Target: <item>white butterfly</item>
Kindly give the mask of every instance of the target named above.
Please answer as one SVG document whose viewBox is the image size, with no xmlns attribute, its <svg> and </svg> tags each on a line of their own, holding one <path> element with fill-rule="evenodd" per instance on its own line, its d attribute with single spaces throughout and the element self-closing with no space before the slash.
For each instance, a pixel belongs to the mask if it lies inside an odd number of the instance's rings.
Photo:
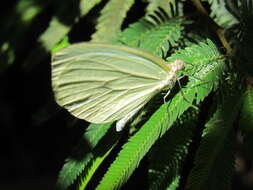
<svg viewBox="0 0 253 190">
<path fill-rule="evenodd" d="M 177 71 L 182 70 L 185 63 L 179 60 L 169 64 L 159 57 L 138 49 L 123 46 L 89 42 L 72 45 L 54 54 L 52 58 L 52 83 L 57 103 L 65 108 L 72 114 L 77 117 L 88 121 L 92 123 L 104 123 L 119 120 L 116 125 L 117 131 L 120 131 L 130 118 L 134 115 L 155 95 L 163 89 L 171 89 L 174 85 L 177 79 Z"/>
</svg>

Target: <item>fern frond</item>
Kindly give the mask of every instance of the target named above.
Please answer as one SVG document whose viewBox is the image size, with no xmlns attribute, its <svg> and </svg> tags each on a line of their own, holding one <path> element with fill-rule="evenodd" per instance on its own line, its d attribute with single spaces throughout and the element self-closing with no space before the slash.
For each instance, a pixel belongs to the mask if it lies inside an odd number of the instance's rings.
<svg viewBox="0 0 253 190">
<path fill-rule="evenodd" d="M 238 26 L 233 29 L 235 29 L 240 31 L 238 36 L 240 37 L 236 40 L 240 40 L 239 41 L 243 40 L 245 34 L 250 35 L 251 32 L 253 27 L 252 20 L 253 22 L 253 1 L 251 0 L 235 0 L 237 1 L 232 1 L 229 3 L 227 4 L 229 5 L 228 7 L 229 9 L 233 14 L 240 22 Z"/>
<path fill-rule="evenodd" d="M 17 2 L 16 11 L 19 15 L 20 16 L 20 20 L 22 23 L 23 24 L 30 24 L 35 17 L 42 12 L 44 8 L 48 5 L 49 1 L 45 1 L 45 4 L 42 3 L 40 7 L 39 5 L 32 0 L 22 0 Z"/>
<path fill-rule="evenodd" d="M 249 132 L 253 133 L 253 88 L 250 88 L 244 93 L 243 98 L 243 104 L 241 112 L 241 117 L 240 124 L 241 128 L 245 134 Z"/>
<path fill-rule="evenodd" d="M 241 64 L 239 64 L 244 71 L 245 72 L 252 76 L 253 76 L 253 64 L 252 66 L 253 55 L 251 49 L 253 45 L 253 32 L 252 34 L 253 28 L 253 1 L 251 0 L 243 0 L 245 1 L 241 1 L 241 6 L 237 7 L 237 14 L 239 21 L 240 19 L 240 25 L 235 29 L 239 30 L 237 39 L 235 39 L 236 43 L 235 42 L 236 55 L 237 61 Z"/>
<path fill-rule="evenodd" d="M 211 7 L 211 12 L 210 16 L 213 18 L 216 23 L 224 28 L 229 28 L 238 23 L 238 20 L 230 13 L 226 7 L 226 0 L 208 0 L 209 3 Z"/>
<path fill-rule="evenodd" d="M 53 47 L 55 45 L 70 31 L 71 27 L 63 23 L 59 20 L 57 16 L 54 16 L 50 22 L 49 26 L 45 32 L 39 37 L 39 42 L 43 44 L 43 46 L 46 50 L 50 51 Z M 80 3 L 79 7 L 81 15 L 80 14 L 81 17 L 86 15 L 94 6 L 101 2 L 101 0 L 95 0 L 91 1 L 81 0 Z M 78 20 L 74 21 L 77 22 L 77 21 Z"/>
<path fill-rule="evenodd" d="M 251 24 L 253 24 L 247 21 L 253 20 L 252 19 L 252 10 L 253 4 L 252 0 L 237 0 L 227 4 L 229 5 L 228 7 L 229 9 L 233 14 L 241 23 L 245 25 Z"/>
<path fill-rule="evenodd" d="M 246 151 L 244 152 L 248 153 L 248 157 L 253 160 L 253 154 L 252 150 L 253 144 L 253 88 L 249 88 L 244 94 L 242 100 L 243 98 L 243 102 L 241 112 L 241 117 L 239 125 L 243 135 L 244 139 L 244 141 L 243 146 Z"/>
<path fill-rule="evenodd" d="M 179 183 L 180 175 L 183 162 L 188 151 L 189 144 L 190 144 L 193 133 L 194 122 L 197 118 L 197 114 L 198 114 L 196 110 L 191 110 L 191 112 L 186 112 L 179 118 L 179 122 L 175 125 L 168 131 L 166 133 L 154 146 L 151 150 L 149 157 L 150 166 L 149 173 L 150 190 L 159 190 L 163 189 L 174 190 L 178 187 Z M 183 122 L 183 125 L 180 125 L 181 122 Z"/>
<path fill-rule="evenodd" d="M 127 12 L 133 4 L 135 0 L 110 0 L 102 10 L 101 13 L 100 17 L 98 19 L 98 23 L 96 26 L 96 31 L 92 36 L 92 41 L 101 42 L 115 42 L 118 37 L 118 35 L 121 30 L 121 24 L 122 24 Z"/>
<path fill-rule="evenodd" d="M 88 13 L 90 13 L 88 12 L 103 0 L 94 0 L 90 1 L 84 0 L 80 0 L 80 5 L 79 3 L 80 9 L 80 15 L 83 16 L 87 14 Z"/>
<path fill-rule="evenodd" d="M 10 12 L 4 16 L 0 18 L 1 25 L 0 38 L 0 57 L 1 61 L 0 68 L 0 72 L 4 71 L 7 68 L 13 64 L 20 56 L 20 52 L 22 52 L 24 48 L 24 44 L 27 40 L 26 36 L 29 31 L 29 29 L 35 21 L 38 16 L 45 10 L 49 3 L 49 1 L 47 0 L 40 2 L 40 4 L 38 7 L 38 3 L 32 0 L 19 0 L 16 4 L 13 10 L 6 12 Z M 4 56 L 4 60 L 3 58 L 2 54 Z"/>
<path fill-rule="evenodd" d="M 195 88 L 191 85 L 196 85 L 200 86 L 201 82 L 193 80 L 189 82 L 189 87 L 187 84 L 187 90 L 184 95 L 188 102 L 185 101 L 181 94 L 177 94 L 172 100 L 172 104 L 168 103 L 161 106 L 149 119 L 134 136 L 132 136 L 119 153 L 117 158 L 111 165 L 97 188 L 99 190 L 117 189 L 126 182 L 129 177 L 139 164 L 141 160 L 158 138 L 162 136 L 171 126 L 176 119 L 186 110 L 191 106 L 191 102 L 196 98 L 198 102 L 204 99 L 210 92 L 215 83 L 218 81 L 224 69 L 224 64 L 220 57 L 216 48 L 212 50 L 213 46 L 212 41 L 208 41 L 211 47 L 209 49 L 209 45 L 199 44 L 206 50 L 205 53 L 206 55 L 211 54 L 211 55 L 215 54 L 217 60 L 214 59 L 215 56 L 209 56 L 213 58 L 205 62 L 206 67 L 202 68 L 197 74 L 197 75 L 200 80 L 213 79 L 210 82 L 209 87 L 206 91 L 199 89 L 200 87 Z M 185 54 L 184 60 L 189 60 L 196 55 L 187 53 L 198 49 L 196 45 L 191 48 L 185 49 Z M 169 118 L 168 120 L 167 109 L 169 105 Z M 181 52 L 183 56 L 183 49 Z"/>
<path fill-rule="evenodd" d="M 107 141 L 106 144 L 107 145 L 102 145 L 102 149 L 101 147 L 97 149 L 94 153 L 94 157 L 90 163 L 90 165 L 89 166 L 85 168 L 85 172 L 83 172 L 83 175 L 78 179 L 80 179 L 78 185 L 78 189 L 80 190 L 84 190 L 93 176 L 96 171 L 104 160 L 109 154 L 113 149 L 117 143 L 117 141 L 115 141 L 112 143 L 111 143 Z M 111 136 L 110 139 L 112 139 Z"/>
<path fill-rule="evenodd" d="M 127 46 L 137 47 L 148 51 L 160 56 L 162 56 L 167 53 L 168 50 L 172 47 L 176 45 L 179 40 L 182 36 L 183 27 L 184 21 L 183 19 L 176 19 L 165 21 L 167 22 L 153 24 L 145 19 L 141 19 L 140 21 L 131 25 L 126 29 L 122 32 L 120 40 L 123 43 L 129 45 Z"/>
<path fill-rule="evenodd" d="M 196 103 L 197 104 L 203 100 L 211 91 L 211 90 L 216 89 L 217 86 L 222 73 L 225 69 L 225 65 L 223 61 L 223 56 L 220 55 L 215 45 L 209 40 L 207 40 L 207 43 L 200 42 L 199 45 L 194 45 L 190 47 L 185 48 L 184 50 L 180 50 L 167 59 L 170 62 L 174 61 L 178 59 L 182 60 L 186 63 L 185 74 L 189 76 L 189 81 L 186 87 L 182 89 L 184 95 L 188 101 L 185 101 L 183 96 L 179 95 L 180 96 L 175 97 L 171 103 L 173 105 L 175 101 L 182 101 L 182 107 L 195 99 Z M 177 109 L 179 114 L 182 112 L 180 107 L 172 107 L 172 109 Z"/>
<path fill-rule="evenodd" d="M 80 152 L 78 156 L 74 157 L 69 157 L 61 170 L 59 174 L 57 182 L 57 186 L 61 189 L 67 189 L 77 178 L 85 168 L 87 165 L 93 158 L 94 157 L 93 150 L 102 138 L 106 134 L 108 130 L 111 126 L 111 124 L 104 124 L 100 125 L 96 124 L 90 124 L 83 136 L 82 142 L 79 144 L 76 150 L 82 150 L 82 152 Z"/>
<path fill-rule="evenodd" d="M 49 26 L 45 32 L 40 36 L 38 40 L 43 46 L 46 50 L 50 51 L 53 47 L 55 45 L 64 37 L 71 28 L 71 27 L 64 24 L 60 21 L 59 21 L 57 17 L 54 17 L 50 22 Z"/>
<path fill-rule="evenodd" d="M 48 55 L 44 53 L 46 52 L 50 52 L 54 47 L 58 43 L 66 36 L 71 29 L 73 27 L 70 25 L 75 23 L 73 22 L 77 22 L 80 18 L 81 17 L 85 16 L 93 7 L 101 1 L 102 0 L 95 0 L 91 1 L 81 0 L 79 5 L 81 6 L 79 7 L 81 15 L 76 15 L 76 16 L 72 23 L 68 23 L 68 25 L 67 25 L 60 20 L 57 16 L 54 16 L 51 20 L 49 24 L 49 27 L 39 36 L 38 41 L 41 45 L 43 48 L 39 47 L 39 46 L 34 49 L 30 54 L 26 60 L 24 64 L 25 67 L 32 67 L 36 65 L 34 64 L 38 64 Z M 58 11 L 62 14 L 66 14 L 66 12 L 70 11 L 69 7 L 65 5 L 65 9 L 64 10 L 60 10 Z M 30 69 L 32 68 L 28 68 L 26 69 Z"/>
<path fill-rule="evenodd" d="M 194 166 L 189 176 L 186 188 L 188 190 L 198 190 L 209 189 L 226 190 L 230 189 L 233 167 L 234 169 L 234 158 L 235 132 L 233 126 L 233 122 L 234 122 L 239 111 L 240 101 L 240 97 L 239 93 L 235 93 L 226 96 L 225 102 L 219 105 L 216 111 L 213 115 L 211 119 L 206 123 L 205 128 L 202 135 L 202 139 L 194 161 Z"/>
<path fill-rule="evenodd" d="M 182 15 L 182 6 L 179 6 L 179 2 L 175 0 L 148 0 L 148 6 L 146 8 L 146 16 L 153 15 L 160 7 L 169 17 L 173 18 L 171 17 Z"/>
<path fill-rule="evenodd" d="M 4 41 L 10 40 L 13 44 L 18 45 L 20 45 L 18 41 L 23 40 L 24 36 L 26 33 L 28 28 L 32 23 L 36 17 L 44 11 L 47 6 L 48 6 L 49 2 L 50 1 L 46 0 L 40 3 L 39 7 L 37 3 L 32 0 L 21 0 L 16 2 L 16 4 L 13 11 L 9 12 L 11 13 L 6 16 L 8 17 L 1 17 L 0 20 L 2 24 L 1 30 L 0 33 L 0 39 L 1 43 L 0 47 L 2 46 Z"/>
</svg>

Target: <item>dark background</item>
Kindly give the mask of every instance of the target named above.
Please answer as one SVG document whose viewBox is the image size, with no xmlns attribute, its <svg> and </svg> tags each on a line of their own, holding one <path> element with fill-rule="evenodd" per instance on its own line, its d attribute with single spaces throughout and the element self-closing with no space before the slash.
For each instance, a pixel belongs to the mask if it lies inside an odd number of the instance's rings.
<svg viewBox="0 0 253 190">
<path fill-rule="evenodd" d="M 45 190 L 54 189 L 58 173 L 64 163 L 65 158 L 69 155 L 81 137 L 85 128 L 88 124 L 83 121 L 77 120 L 55 103 L 52 92 L 51 85 L 50 53 L 45 51 L 36 40 L 48 26 L 49 21 L 58 9 L 57 5 L 67 2 L 55 0 L 48 4 L 43 12 L 39 15 L 21 38 L 13 36 L 17 26 L 22 27 L 22 23 L 19 22 L 19 15 L 14 10 L 17 1 L 6 1 L 4 6 L 1 6 L 0 14 L 1 18 L 1 27 L 8 25 L 10 16 L 16 15 L 16 25 L 10 29 L 8 35 L 4 35 L 0 36 L 0 44 L 7 40 L 13 46 L 16 56 L 15 62 L 0 72 L 0 121 L 1 131 L 0 135 L 1 143 L 1 152 L 0 161 L 1 165 L 0 174 L 0 189 L 4 190 L 25 189 L 41 189 Z M 86 41 L 90 39 L 90 35 L 94 32 L 94 20 L 98 15 L 98 11 L 103 7 L 104 3 L 97 7 L 84 18 L 74 25 L 69 35 L 69 39 L 71 43 L 79 41 Z M 238 138 L 237 168 L 234 179 L 233 185 L 234 189 L 243 189 L 244 180 L 245 173 L 250 173 L 251 162 L 244 157 L 243 152 L 240 151 L 240 138 Z M 145 4 L 138 1 L 132 9 L 127 20 L 123 25 L 124 26 L 141 17 L 144 13 Z M 41 62 L 31 67 L 26 67 L 24 63 L 29 56 L 31 51 L 36 47 L 40 47 L 37 56 L 44 56 Z M 75 6 L 71 6 L 73 10 L 71 14 L 63 11 L 59 18 L 70 24 L 78 12 Z M 138 175 L 134 175 L 137 179 L 132 178 L 129 187 L 137 187 Z M 79 1 L 71 0 L 69 3 L 73 5 L 78 5 Z M 137 171 L 146 171 L 145 167 L 141 166 Z M 45 1 L 38 0 L 38 6 L 42 5 Z M 3 64 L 4 58 L 1 54 L 0 64 Z M 187 9 L 192 10 L 191 5 Z M 253 177 L 253 170 L 251 174 Z"/>
</svg>

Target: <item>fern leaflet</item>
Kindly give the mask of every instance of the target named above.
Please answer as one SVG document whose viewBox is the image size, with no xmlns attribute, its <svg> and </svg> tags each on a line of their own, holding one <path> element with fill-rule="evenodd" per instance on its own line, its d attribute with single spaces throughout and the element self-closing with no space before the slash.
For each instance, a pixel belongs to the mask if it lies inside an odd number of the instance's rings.
<svg viewBox="0 0 253 190">
<path fill-rule="evenodd" d="M 131 137 L 127 143 L 123 147 L 115 161 L 111 165 L 97 188 L 99 190 L 117 189 L 126 182 L 134 170 L 139 164 L 141 159 L 142 159 L 159 137 L 161 137 L 170 127 L 177 118 L 186 110 L 192 105 L 189 102 L 185 103 L 185 101 L 181 94 L 177 94 L 172 100 L 172 104 L 168 103 L 161 106 L 149 119 L 135 135 Z M 205 62 L 206 66 L 200 70 L 197 74 L 198 74 L 199 79 L 214 79 L 209 81 L 212 83 L 207 90 L 198 89 L 202 87 L 193 88 L 192 84 L 193 85 L 200 85 L 200 81 L 189 81 L 189 88 L 187 84 L 187 91 L 185 91 L 185 96 L 191 103 L 196 97 L 196 101 L 199 102 L 204 99 L 204 97 L 208 95 L 212 89 L 214 85 L 218 80 L 224 68 L 224 64 L 220 59 L 217 49 L 212 49 L 213 44 L 209 49 L 209 46 L 201 44 L 206 49 L 205 54 L 211 54 L 216 53 L 217 60 L 210 60 Z M 167 110 L 167 106 L 169 106 L 169 113 L 170 117 L 168 120 Z M 186 49 L 185 52 L 186 56 L 191 49 Z M 189 57 L 196 56 L 193 54 L 189 55 Z M 210 40 L 207 44 L 212 44 Z M 192 49 L 196 49 L 195 45 Z"/>
<path fill-rule="evenodd" d="M 134 2 L 134 0 L 110 0 L 103 9 L 102 8 L 101 14 L 98 20 L 98 24 L 96 26 L 96 32 L 92 35 L 92 39 L 93 41 L 102 42 L 114 42 L 118 38 L 118 34 L 120 31 L 122 22 L 126 16 L 127 11 L 128 11 Z"/>
<path fill-rule="evenodd" d="M 240 129 L 242 132 L 244 138 L 244 142 L 243 146 L 244 146 L 246 150 L 248 150 L 249 155 L 248 155 L 253 161 L 253 154 L 252 150 L 253 142 L 253 88 L 249 88 L 244 94 L 242 99 L 243 99 L 242 107 L 241 112 L 241 117 L 239 125 L 240 125 Z"/>
<path fill-rule="evenodd" d="M 90 124 L 83 136 L 83 139 L 84 143 L 82 141 L 77 148 L 77 150 L 83 150 L 86 148 L 90 151 L 78 153 L 81 154 L 75 157 L 69 157 L 61 170 L 59 174 L 57 182 L 57 186 L 61 189 L 67 189 L 74 182 L 84 169 L 87 165 L 93 158 L 94 157 L 93 150 L 101 139 L 106 134 L 108 130 L 111 126 L 111 124 L 104 124 L 100 125 L 96 124 Z M 87 146 L 84 145 L 88 143 L 88 148 Z"/>
<path fill-rule="evenodd" d="M 41 34 L 38 39 L 38 42 L 42 44 L 43 49 L 40 47 L 36 47 L 30 54 L 26 60 L 24 64 L 25 67 L 32 67 L 36 65 L 34 64 L 38 64 L 48 55 L 44 53 L 46 49 L 47 52 L 50 52 L 53 48 L 58 43 L 66 36 L 71 29 L 71 25 L 72 25 L 80 19 L 80 15 L 76 15 L 75 19 L 73 19 L 71 23 L 68 23 L 69 25 L 62 23 L 60 19 L 56 16 L 53 17 L 49 24 L 49 26 L 44 33 Z M 81 17 L 85 16 L 93 7 L 101 1 L 102 0 L 95 0 L 91 1 L 81 0 L 79 6 L 81 14 Z M 65 10 L 59 10 L 60 14 L 65 14 L 65 11 L 68 12 Z M 65 9 L 70 10 L 68 6 Z M 82 5 L 85 3 L 85 6 Z M 26 69 L 30 69 L 32 68 L 28 68 Z M 37 55 L 39 54 L 40 56 Z"/>
<path fill-rule="evenodd" d="M 100 165 L 109 154 L 115 146 L 117 144 L 117 140 L 112 146 L 108 142 L 107 147 L 109 148 L 105 148 L 105 146 L 103 146 L 103 150 L 107 150 L 102 152 L 104 153 L 99 152 L 95 152 L 94 155 L 95 155 L 94 158 L 93 158 L 90 166 L 86 168 L 85 173 L 80 178 L 78 188 L 80 190 L 84 190 L 94 174 Z"/>
<path fill-rule="evenodd" d="M 156 11 L 160 8 L 164 10 L 168 16 L 169 15 L 171 17 L 175 16 L 174 15 L 175 9 L 176 11 L 177 3 L 179 3 L 175 0 L 148 0 L 149 3 L 146 9 L 146 15 L 153 15 L 155 11 Z"/>
<path fill-rule="evenodd" d="M 197 111 L 191 109 L 191 112 L 186 112 L 179 118 L 179 122 L 170 129 L 166 133 L 154 146 L 151 150 L 150 154 L 150 167 L 149 171 L 150 180 L 149 178 L 150 186 L 149 190 L 158 190 L 163 189 L 174 190 L 178 187 L 179 183 L 180 175 L 183 162 L 188 151 L 189 144 L 190 144 L 193 133 L 194 126 L 194 122 L 197 118 Z M 183 125 L 179 124 L 179 123 L 183 122 Z"/>
<path fill-rule="evenodd" d="M 241 128 L 246 133 L 251 131 L 253 133 L 253 100 L 253 89 L 251 88 L 245 92 L 245 93 L 243 97 L 243 104 L 241 112 L 241 118 L 240 122 Z"/>
<path fill-rule="evenodd" d="M 233 156 L 235 137 L 235 132 L 233 128 L 233 123 L 238 113 L 238 107 L 240 104 L 239 98 L 239 94 L 234 94 L 226 96 L 226 100 L 221 106 L 220 104 L 210 120 L 207 123 L 203 132 L 202 137 L 201 143 L 195 158 L 194 166 L 190 174 L 186 188 L 188 190 L 196 190 L 209 189 L 226 190 L 230 189 L 232 173 L 234 162 L 234 156 Z M 234 101 L 234 104 L 229 103 Z"/>
<path fill-rule="evenodd" d="M 211 13 L 210 15 L 214 20 L 217 24 L 225 28 L 229 28 L 238 23 L 238 20 L 228 11 L 226 7 L 226 3 L 225 0 L 208 0 L 211 6 Z"/>
<path fill-rule="evenodd" d="M 139 21 L 131 25 L 126 29 L 122 32 L 120 40 L 123 43 L 129 45 L 127 46 L 137 47 L 146 50 L 155 54 L 161 56 L 165 55 L 170 48 L 176 45 L 177 45 L 178 40 L 182 37 L 183 26 L 184 20 L 182 19 L 167 20 L 166 22 L 153 24 L 146 20 L 147 19 L 142 19 Z"/>
</svg>

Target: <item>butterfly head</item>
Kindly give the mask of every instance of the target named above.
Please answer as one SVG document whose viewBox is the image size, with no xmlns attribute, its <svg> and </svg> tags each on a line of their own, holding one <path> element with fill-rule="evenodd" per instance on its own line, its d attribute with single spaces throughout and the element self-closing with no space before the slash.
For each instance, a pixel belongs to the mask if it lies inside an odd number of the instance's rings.
<svg viewBox="0 0 253 190">
<path fill-rule="evenodd" d="M 179 71 L 185 68 L 185 64 L 187 64 L 181 60 L 178 59 L 173 62 L 169 64 L 172 71 L 175 72 Z"/>
</svg>

